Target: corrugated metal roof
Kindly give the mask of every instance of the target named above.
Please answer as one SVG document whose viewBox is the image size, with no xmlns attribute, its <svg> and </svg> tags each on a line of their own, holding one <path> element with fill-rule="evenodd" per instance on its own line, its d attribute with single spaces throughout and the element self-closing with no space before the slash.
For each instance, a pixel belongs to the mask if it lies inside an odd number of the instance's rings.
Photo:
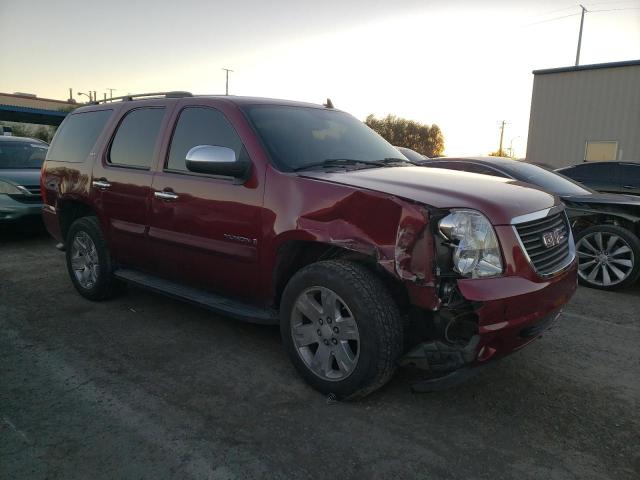
<svg viewBox="0 0 640 480">
<path fill-rule="evenodd" d="M 594 64 L 573 66 L 556 68 L 535 70 L 531 73 L 535 75 L 541 75 L 557 73 L 602 69 L 611 68 L 617 68 L 629 66 L 640 66 L 640 59 L 636 60 L 631 60 L 627 61 L 613 62 Z"/>
<path fill-rule="evenodd" d="M 0 104 L 0 120 L 50 125 L 59 125 L 66 116 L 67 112 L 52 110 L 32 108 L 10 105 Z"/>
</svg>

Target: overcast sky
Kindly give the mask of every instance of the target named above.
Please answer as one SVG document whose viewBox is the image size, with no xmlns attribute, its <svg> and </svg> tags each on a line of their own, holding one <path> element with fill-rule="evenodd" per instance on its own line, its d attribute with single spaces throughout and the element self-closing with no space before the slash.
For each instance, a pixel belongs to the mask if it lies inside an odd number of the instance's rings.
<svg viewBox="0 0 640 480">
<path fill-rule="evenodd" d="M 100 99 L 108 87 L 117 89 L 113 95 L 163 90 L 187 90 L 197 93 L 224 93 L 224 67 L 232 68 L 229 93 L 322 102 L 329 96 L 336 106 L 363 119 L 369 112 L 381 116 L 390 113 L 426 123 L 437 123 L 444 132 L 447 154 L 485 154 L 498 148 L 498 120 L 506 119 L 505 148 L 512 142 L 517 156 L 525 155 L 533 69 L 574 65 L 581 9 L 567 0 L 509 1 L 327 0 L 317 1 L 291 0 L 259 1 L 180 0 L 172 3 L 152 1 L 63 1 L 0 0 L 0 92 L 30 92 L 42 97 L 67 99 L 69 86 L 76 91 L 97 90 Z M 588 0 L 584 4 L 592 12 L 586 14 L 581 64 L 640 59 L 640 0 L 620 1 Z"/>
</svg>

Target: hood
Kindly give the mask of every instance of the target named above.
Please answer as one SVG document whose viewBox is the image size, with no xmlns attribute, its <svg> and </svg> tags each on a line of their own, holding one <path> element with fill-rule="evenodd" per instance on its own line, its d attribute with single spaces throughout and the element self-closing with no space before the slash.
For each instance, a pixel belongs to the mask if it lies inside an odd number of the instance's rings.
<svg viewBox="0 0 640 480">
<path fill-rule="evenodd" d="M 0 180 L 7 180 L 15 184 L 23 186 L 35 186 L 40 184 L 40 169 L 0 169 Z"/>
<path fill-rule="evenodd" d="M 552 207 L 559 203 L 552 195 L 524 183 L 509 179 L 452 170 L 414 166 L 416 167 L 397 167 L 375 168 L 341 172 L 305 171 L 301 176 L 347 185 L 390 194 L 438 208 L 466 208 L 478 210 L 487 216 L 494 225 L 508 225 L 514 217 Z"/>
<path fill-rule="evenodd" d="M 568 195 L 562 196 L 563 200 L 569 203 L 591 204 L 616 205 L 636 206 L 640 209 L 640 197 L 631 195 L 607 193 L 595 193 L 584 195 Z"/>
</svg>

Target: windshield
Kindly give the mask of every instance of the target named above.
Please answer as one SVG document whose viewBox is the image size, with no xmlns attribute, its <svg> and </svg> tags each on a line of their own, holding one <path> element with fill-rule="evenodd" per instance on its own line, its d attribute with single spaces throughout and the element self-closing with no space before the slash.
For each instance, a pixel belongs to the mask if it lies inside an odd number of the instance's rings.
<svg viewBox="0 0 640 480">
<path fill-rule="evenodd" d="M 277 167 L 282 170 L 289 171 L 298 170 L 332 160 L 351 161 L 377 161 L 392 158 L 406 160 L 396 149 L 363 123 L 352 116 L 343 112 L 319 108 L 263 105 L 247 107 L 247 113 Z"/>
<path fill-rule="evenodd" d="M 571 195 L 584 195 L 593 193 L 593 191 L 555 172 L 550 171 L 542 167 L 521 162 L 515 162 L 507 168 L 512 170 L 514 176 L 519 180 L 527 182 L 538 186 L 545 190 L 554 194 L 566 196 Z"/>
<path fill-rule="evenodd" d="M 40 169 L 45 158 L 48 146 L 43 143 L 24 141 L 4 141 L 0 140 L 0 169 Z"/>
</svg>

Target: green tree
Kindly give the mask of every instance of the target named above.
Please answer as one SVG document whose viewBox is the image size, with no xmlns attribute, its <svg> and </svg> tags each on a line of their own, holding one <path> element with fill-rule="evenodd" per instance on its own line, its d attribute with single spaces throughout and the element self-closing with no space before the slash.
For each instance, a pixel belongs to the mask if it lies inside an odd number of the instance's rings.
<svg viewBox="0 0 640 480">
<path fill-rule="evenodd" d="M 500 157 L 510 157 L 504 149 L 502 150 L 498 150 L 490 153 L 489 156 Z"/>
<path fill-rule="evenodd" d="M 373 114 L 369 114 L 364 123 L 371 128 L 392 144 L 396 146 L 407 147 L 429 157 L 434 157 L 442 155 L 444 148 L 444 137 L 438 125 L 434 124 L 430 125 L 424 124 L 411 120 L 398 117 L 394 115 L 388 115 L 384 118 L 378 119 Z"/>
<path fill-rule="evenodd" d="M 0 122 L 0 125 L 11 126 L 13 136 L 20 137 L 36 138 L 44 141 L 50 143 L 57 129 L 57 127 L 41 125 L 34 125 L 12 122 Z"/>
</svg>

